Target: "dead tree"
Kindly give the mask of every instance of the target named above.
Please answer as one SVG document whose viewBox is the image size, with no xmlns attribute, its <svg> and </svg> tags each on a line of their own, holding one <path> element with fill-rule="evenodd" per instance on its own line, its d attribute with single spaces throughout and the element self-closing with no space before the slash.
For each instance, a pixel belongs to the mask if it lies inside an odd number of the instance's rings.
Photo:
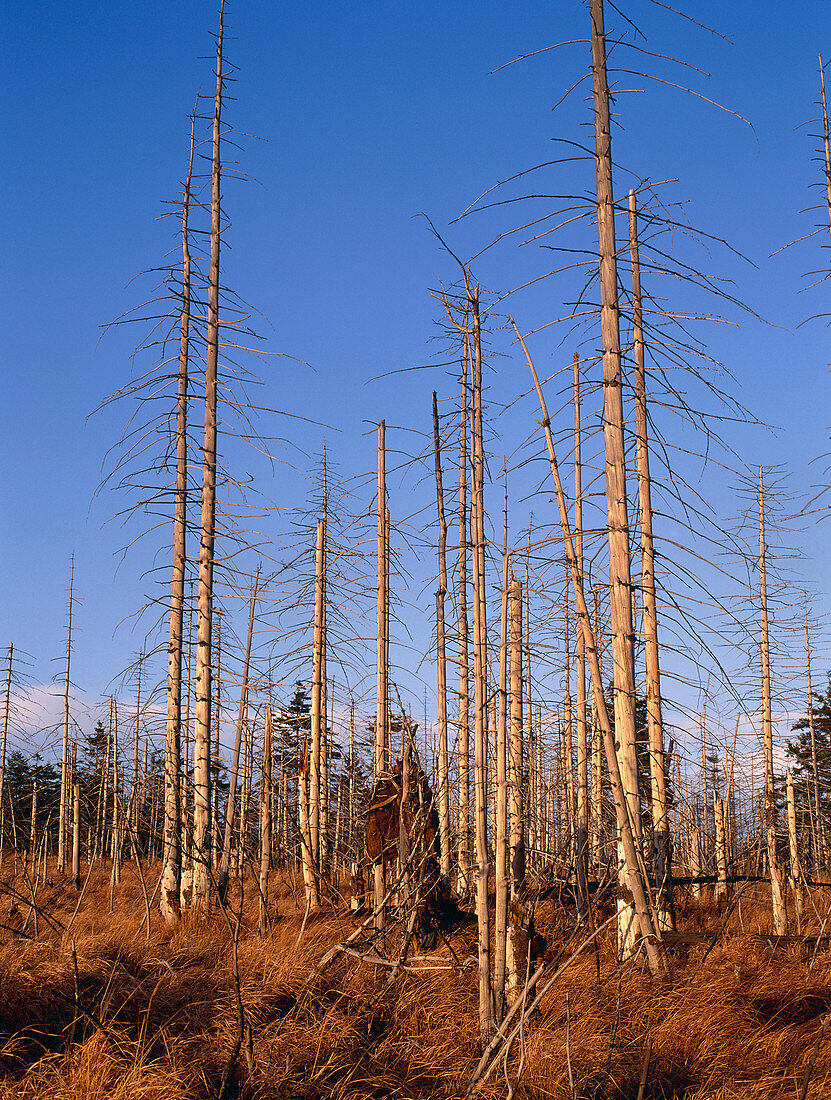
<svg viewBox="0 0 831 1100">
<path fill-rule="evenodd" d="M 219 312 L 221 213 L 221 154 L 223 87 L 224 0 L 221 0 L 216 57 L 216 82 L 212 134 L 210 257 L 208 283 L 204 421 L 198 599 L 196 703 L 194 739 L 194 829 L 192 855 L 194 870 L 193 907 L 204 912 L 208 911 L 211 856 L 211 773 L 210 769 L 212 714 L 212 638 L 216 523 L 217 439 L 217 373 L 219 350 Z"/>
<path fill-rule="evenodd" d="M 636 849 L 641 846 L 640 809 L 636 747 L 635 689 L 628 512 L 627 507 L 621 363 L 610 124 L 603 0 L 591 0 L 590 8 L 599 263 L 604 402 L 603 412 L 607 505 L 615 734 L 619 750 L 619 763 L 631 831 Z M 626 858 L 620 840 L 619 947 L 624 956 L 630 955 L 635 945 L 638 927 L 632 903 L 631 879 L 638 874 L 637 863 Z"/>
</svg>

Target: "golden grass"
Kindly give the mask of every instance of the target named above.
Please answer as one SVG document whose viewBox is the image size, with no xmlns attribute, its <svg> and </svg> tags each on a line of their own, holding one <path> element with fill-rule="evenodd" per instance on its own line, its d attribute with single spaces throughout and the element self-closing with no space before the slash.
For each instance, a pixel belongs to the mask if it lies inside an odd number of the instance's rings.
<svg viewBox="0 0 831 1100">
<path fill-rule="evenodd" d="M 238 1028 L 229 927 L 220 914 L 203 923 L 186 918 L 172 934 L 152 911 L 149 938 L 140 926 L 146 907 L 134 868 L 126 868 L 109 910 L 109 870 L 95 867 L 69 934 L 59 932 L 41 914 L 35 938 L 20 938 L 28 907 L 2 891 L 24 888 L 6 860 L 0 884 L 0 922 L 18 931 L 0 930 L 0 1100 L 110 1100 L 183 1100 L 216 1098 Z M 765 1100 L 796 1097 L 831 1000 L 831 954 L 822 948 L 813 965 L 799 945 L 772 950 L 754 934 L 769 931 L 768 910 L 761 895 L 734 912 L 724 934 L 702 963 L 705 947 L 696 944 L 674 958 L 671 976 L 657 982 L 635 965 L 618 970 L 612 936 L 578 959 L 552 987 L 507 1060 L 480 1091 L 489 1098 L 506 1095 L 506 1072 L 517 1097 L 593 1100 L 636 1099 L 648 1039 L 653 1045 L 644 1100 Z M 404 974 L 386 991 L 387 972 L 342 957 L 309 989 L 309 972 L 327 949 L 353 931 L 348 913 L 323 913 L 303 924 L 289 883 L 274 878 L 279 918 L 265 938 L 256 935 L 257 892 L 248 889 L 238 945 L 242 998 L 253 1035 L 253 1073 L 241 1052 L 230 1095 L 258 1100 L 461 1097 L 479 1056 L 475 969 Z M 567 949 L 573 917 L 548 900 L 537 908 L 537 925 L 555 953 Z M 77 903 L 77 893 L 55 875 L 52 886 L 41 886 L 37 900 L 55 922 L 68 926 Z M 831 1096 L 831 1027 L 819 1045 L 808 1098 Z M 724 916 L 705 904 L 682 913 L 680 927 L 716 935 Z M 462 960 L 474 951 L 474 929 L 466 927 L 449 937 L 455 955 Z M 824 915 L 831 898 L 816 894 L 817 911 Z M 145 873 L 149 892 L 156 882 L 153 870 Z M 803 930 L 817 931 L 818 915 Z"/>
</svg>

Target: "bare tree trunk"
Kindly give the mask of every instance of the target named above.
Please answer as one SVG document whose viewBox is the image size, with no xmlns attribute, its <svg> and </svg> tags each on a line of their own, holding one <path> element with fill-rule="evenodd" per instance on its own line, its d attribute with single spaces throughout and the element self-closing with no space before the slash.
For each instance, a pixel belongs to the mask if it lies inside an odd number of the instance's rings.
<svg viewBox="0 0 831 1100">
<path fill-rule="evenodd" d="M 192 852 L 194 876 L 193 907 L 207 914 L 210 905 L 209 874 L 211 859 L 211 775 L 210 768 L 212 713 L 212 634 L 217 458 L 217 375 L 219 340 L 219 281 L 221 225 L 221 120 L 223 80 L 224 1 L 221 0 L 219 33 L 217 37 L 216 78 L 212 139 L 212 189 L 206 349 L 205 402 L 200 540 L 197 648 L 197 678 L 194 744 L 194 830 Z"/>
<path fill-rule="evenodd" d="M 613 731 L 606 706 L 596 646 L 582 585 L 576 571 L 576 557 L 546 404 L 530 355 L 518 329 L 514 326 L 531 370 L 542 411 L 551 473 L 554 481 L 566 554 L 584 633 L 585 645 L 592 680 L 594 703 L 603 734 L 611 786 L 614 798 L 619 843 L 623 860 L 623 870 L 630 900 L 624 899 L 633 908 L 631 924 L 635 925 L 634 936 L 639 930 L 652 974 L 657 974 L 665 968 L 656 944 L 661 936 L 652 921 L 635 831 L 615 746 L 615 739 L 618 735 L 617 725 Z M 633 934 L 627 923 L 623 930 L 625 943 Z M 619 904 L 619 914 L 624 907 Z"/>
<path fill-rule="evenodd" d="M 661 692 L 652 518 L 651 484 L 649 458 L 644 347 L 636 200 L 634 192 L 629 192 L 630 251 L 632 266 L 633 290 L 634 382 L 636 406 L 636 442 L 639 494 L 642 575 L 643 627 L 646 669 L 646 695 L 648 732 L 650 751 L 651 805 L 653 832 L 653 862 L 656 887 L 656 911 L 663 928 L 672 928 L 674 924 L 673 888 L 671 874 L 671 846 L 666 789 L 666 769 Z"/>
<path fill-rule="evenodd" d="M 37 850 L 37 836 L 36 832 L 37 814 L 37 783 L 33 780 L 32 787 L 31 810 L 28 852 L 28 857 L 31 864 L 31 877 L 33 878 L 34 874 Z M 17 849 L 17 844 L 15 838 L 15 852 Z M 14 816 L 12 820 L 14 824 Z"/>
<path fill-rule="evenodd" d="M 458 804 L 457 825 L 458 847 L 458 876 L 457 889 L 460 896 L 471 893 L 472 877 L 470 814 L 470 742 L 469 637 L 467 603 L 468 551 L 468 523 L 467 478 L 468 389 L 467 370 L 469 359 L 469 337 L 466 324 L 464 338 L 463 372 L 459 438 L 460 442 L 459 481 L 459 530 L 457 612 L 459 642 L 458 781 Z"/>
<path fill-rule="evenodd" d="M 490 968 L 490 935 L 488 913 L 488 889 L 489 863 L 487 839 L 488 787 L 487 640 L 484 515 L 484 463 L 482 429 L 482 368 L 478 286 L 471 291 L 468 286 L 468 299 L 473 329 L 472 417 L 472 489 L 471 534 L 473 578 L 474 730 L 474 807 L 476 866 L 476 907 L 478 926 L 479 1000 L 480 1037 L 485 1042 L 489 1041 L 494 1025 L 494 1010 Z"/>
<path fill-rule="evenodd" d="M 445 604 L 448 583 L 446 553 L 446 546 L 448 525 L 445 515 L 441 460 L 441 445 L 436 391 L 433 396 L 434 452 L 439 536 L 438 544 L 439 581 L 436 597 L 437 688 L 438 692 L 438 804 L 440 851 L 440 871 L 445 882 L 449 884 L 451 875 L 451 836 L 447 712 L 447 683 L 445 625 Z"/>
<path fill-rule="evenodd" d="M 496 892 L 494 922 L 493 969 L 492 981 L 495 1023 L 501 1023 L 504 1013 L 509 894 L 508 861 L 509 832 L 508 819 L 507 744 L 507 697 L 509 557 L 507 547 L 507 481 L 505 507 L 505 537 L 503 547 L 503 559 L 500 628 L 498 711 L 495 722 L 494 764 L 495 768 L 495 866 L 494 871 Z"/>
<path fill-rule="evenodd" d="M 510 909 L 507 948 L 507 969 L 506 1000 L 509 1005 L 519 996 L 525 984 L 528 952 L 528 919 L 526 907 L 526 868 L 523 783 L 524 782 L 522 649 L 523 636 L 522 621 L 523 595 L 522 584 L 513 577 L 509 593 L 510 700 L 510 714 L 508 760 L 508 776 L 510 831 L 509 843 Z"/>
<path fill-rule="evenodd" d="M 802 872 L 798 848 L 797 827 L 794 788 L 792 775 L 790 770 L 787 774 L 787 787 L 786 792 L 791 884 L 794 895 L 794 905 L 797 922 L 800 927 L 804 904 Z"/>
<path fill-rule="evenodd" d="M 807 594 L 805 600 L 806 671 L 807 675 L 808 700 L 807 713 L 811 745 L 813 809 L 814 819 L 814 854 L 815 868 L 824 867 L 826 854 L 824 823 L 820 808 L 819 783 L 814 718 L 811 666 L 810 641 L 808 623 Z"/>
<path fill-rule="evenodd" d="M 64 686 L 63 730 L 62 743 L 60 803 L 59 808 L 58 849 L 57 865 L 60 872 L 66 867 L 69 818 L 70 778 L 68 761 L 70 712 L 69 704 L 70 684 L 70 672 L 74 578 L 74 554 L 71 560 L 69 595 L 67 639 Z"/>
<path fill-rule="evenodd" d="M 641 839 L 636 740 L 635 692 L 629 532 L 626 492 L 625 453 L 619 325 L 610 125 L 606 57 L 603 0 L 590 0 L 596 167 L 597 208 L 603 360 L 604 408 L 603 414 L 606 475 L 615 729 L 615 740 L 619 747 L 619 764 L 634 843 L 639 849 Z M 625 958 L 633 951 L 637 934 L 637 924 L 626 880 L 636 869 L 627 863 L 619 840 L 620 880 L 618 934 L 620 951 Z"/>
<path fill-rule="evenodd" d="M 113 699 L 112 704 L 113 708 L 112 797 L 113 801 L 111 846 L 112 864 L 112 873 L 111 880 L 113 884 L 119 884 L 121 879 L 122 847 L 122 835 L 118 756 L 118 720 L 117 701 Z"/>
<path fill-rule="evenodd" d="M 259 914 L 259 934 L 263 937 L 268 929 L 268 876 L 270 864 L 272 840 L 272 717 L 271 708 L 268 704 L 265 711 L 264 728 L 264 740 L 260 796 L 260 851 L 259 884 L 260 905 Z"/>
<path fill-rule="evenodd" d="M 260 568 L 258 563 L 255 573 L 249 604 L 248 630 L 240 694 L 240 701 L 234 746 L 229 779 L 229 787 L 225 810 L 223 841 L 217 884 L 217 892 L 224 901 L 227 888 L 230 866 L 233 829 L 235 813 L 241 749 L 247 714 L 249 687 L 249 674 L 255 610 L 259 582 Z"/>
<path fill-rule="evenodd" d="M 385 465 L 385 422 L 381 421 L 378 426 L 377 541 L 377 623 L 376 646 L 376 709 L 374 755 L 374 769 L 376 778 L 387 769 L 389 749 L 388 722 L 389 710 L 388 625 L 388 553 L 389 555 L 386 498 Z M 386 892 L 384 863 L 381 857 L 374 866 L 374 884 L 375 928 L 381 932 L 385 926 L 385 916 L 383 902 Z"/>
<path fill-rule="evenodd" d="M 169 623 L 165 764 L 164 854 L 160 893 L 160 911 L 166 924 L 171 925 L 178 919 L 180 912 L 181 847 L 181 822 L 180 789 L 181 751 L 180 741 L 184 598 L 186 558 L 187 472 L 187 407 L 189 368 L 191 286 L 191 259 L 189 245 L 189 218 L 194 147 L 195 119 L 192 115 L 189 160 L 182 205 L 182 308 L 181 312 L 176 437 L 176 477 L 173 532 L 173 555 Z"/>
<path fill-rule="evenodd" d="M 717 882 L 715 892 L 715 900 L 720 901 L 727 896 L 727 854 L 725 816 L 725 800 L 714 794 L 715 826 L 715 843 Z"/>
<path fill-rule="evenodd" d="M 577 743 L 575 872 L 576 876 L 576 903 L 579 916 L 585 920 L 589 914 L 588 878 L 589 828 L 590 803 L 588 788 L 588 750 L 585 657 L 585 643 L 581 627 L 578 621 L 576 625 L 575 650 L 576 721 Z M 582 457 L 582 437 L 579 370 L 579 356 L 575 352 L 573 361 L 574 389 L 574 514 L 576 567 L 580 583 L 583 583 Z"/>
<path fill-rule="evenodd" d="M 76 890 L 80 890 L 81 886 L 80 865 L 80 778 L 74 773 L 72 779 L 73 803 L 73 829 L 72 860 L 72 875 L 73 885 Z"/>
<path fill-rule="evenodd" d="M 5 770 L 10 708 L 10 696 L 14 647 L 10 642 L 9 647 L 4 706 L 2 734 L 2 740 L 0 744 L 0 863 L 2 858 L 4 839 L 4 831 L 3 826 L 5 782 Z"/>
<path fill-rule="evenodd" d="M 761 618 L 761 644 L 762 716 L 765 770 L 765 819 L 768 861 L 771 885 L 772 910 L 774 930 L 777 935 L 787 935 L 787 913 L 782 884 L 782 878 L 776 845 L 776 810 L 774 796 L 772 716 L 771 699 L 766 567 L 765 512 L 763 475 L 761 465 L 759 471 L 760 583 Z"/>
<path fill-rule="evenodd" d="M 310 793 L 309 816 L 311 855 L 315 870 L 318 875 L 322 866 L 320 858 L 321 844 L 321 779 L 323 755 L 325 751 L 325 728 L 326 724 L 324 672 L 324 622 L 326 591 L 325 557 L 326 551 L 326 516 L 317 523 L 315 559 L 315 593 L 310 728 Z"/>
</svg>

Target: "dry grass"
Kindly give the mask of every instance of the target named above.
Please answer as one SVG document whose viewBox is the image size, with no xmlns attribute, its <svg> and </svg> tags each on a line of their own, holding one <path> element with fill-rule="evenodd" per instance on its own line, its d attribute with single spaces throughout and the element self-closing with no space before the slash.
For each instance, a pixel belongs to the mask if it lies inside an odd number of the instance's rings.
<svg viewBox="0 0 831 1100">
<path fill-rule="evenodd" d="M 21 937 L 28 907 L 0 897 L 0 1001 L 0 1098 L 172 1100 L 216 1097 L 238 1029 L 229 925 L 218 915 L 202 925 L 185 919 L 173 935 L 152 914 L 149 939 L 140 925 L 146 909 L 135 870 L 126 868 L 109 909 L 109 871 L 95 867 L 69 934 L 49 925 L 45 913 L 66 929 L 77 903 L 77 893 L 57 878 L 39 891 L 39 936 Z M 694 945 L 674 957 L 671 978 L 656 982 L 636 966 L 618 970 L 611 937 L 577 960 L 551 989 L 524 1035 L 524 1064 L 519 1082 L 520 1044 L 511 1049 L 506 1072 L 518 1097 L 608 1100 L 636 1097 L 648 1038 L 653 1044 L 644 1100 L 796 1097 L 831 1001 L 831 954 L 822 948 L 813 964 L 799 944 L 773 951 L 756 934 L 770 930 L 765 902 L 745 899 L 704 961 L 705 945 Z M 387 974 L 353 960 L 339 959 L 309 990 L 308 973 L 327 948 L 353 930 L 349 915 L 328 913 L 309 921 L 298 944 L 302 919 L 288 882 L 274 880 L 279 916 L 267 937 L 256 935 L 256 895 L 246 898 L 239 942 L 242 997 L 253 1034 L 253 1073 L 242 1053 L 228 1095 L 253 1098 L 461 1097 L 478 1058 L 476 969 L 405 974 L 385 992 Z M 555 955 L 569 944 L 572 915 L 547 901 L 538 907 L 537 924 Z M 821 1040 L 808 1094 L 813 1100 L 831 1094 L 831 1027 Z M 680 927 L 716 935 L 724 916 L 704 904 L 683 913 Z M 454 932 L 449 944 L 460 960 L 473 951 L 473 930 Z M 506 1095 L 504 1067 L 481 1090 L 487 1096 Z M 23 888 L 6 861 L 2 890 Z M 831 901 L 818 893 L 813 899 L 821 916 Z M 818 915 L 803 930 L 817 931 Z"/>
</svg>

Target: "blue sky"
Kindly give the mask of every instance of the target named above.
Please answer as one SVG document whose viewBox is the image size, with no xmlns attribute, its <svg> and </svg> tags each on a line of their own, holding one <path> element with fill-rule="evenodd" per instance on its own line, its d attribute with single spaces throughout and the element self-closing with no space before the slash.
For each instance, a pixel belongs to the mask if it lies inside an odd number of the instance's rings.
<svg viewBox="0 0 831 1100">
<path fill-rule="evenodd" d="M 498 233 L 530 217 L 525 206 L 504 206 L 450 227 L 449 222 L 492 184 L 560 153 L 550 139 L 591 140 L 584 84 L 553 114 L 550 108 L 585 69 L 588 46 L 573 44 L 488 75 L 518 55 L 586 35 L 588 7 L 574 3 L 279 4 L 254 2 L 230 6 L 228 56 L 238 70 L 226 116 L 242 133 L 240 164 L 256 182 L 227 182 L 226 281 L 263 314 L 264 349 L 298 358 L 267 358 L 262 403 L 332 425 L 328 431 L 283 420 L 278 427 L 307 452 L 319 453 L 324 437 L 346 477 L 372 469 L 375 421 L 427 431 L 431 389 L 453 395 L 443 369 L 369 380 L 435 357 L 438 307 L 427 291 L 457 274 L 418 214 L 427 213 L 462 257 L 477 252 Z M 69 557 L 75 552 L 79 603 L 75 675 L 79 691 L 95 698 L 143 642 L 126 623 L 152 583 L 145 575 L 152 562 L 140 547 L 116 569 L 125 534 L 109 519 L 124 504 L 110 494 L 93 499 L 105 452 L 118 435 L 121 413 L 87 416 L 106 395 L 127 381 L 137 330 L 101 328 L 150 296 L 153 279 L 132 280 L 176 247 L 176 227 L 162 203 L 178 196 L 186 155 L 187 120 L 197 89 L 210 90 L 215 5 L 195 2 L 79 6 L 33 1 L 4 12 L 3 233 L 4 364 L 0 559 L 0 639 L 34 655 L 34 682 L 48 681 L 62 650 Z M 748 463 L 788 464 L 797 486 L 822 478 L 823 463 L 807 465 L 827 450 L 828 332 L 822 321 L 796 326 L 825 307 L 825 287 L 800 294 L 803 273 L 827 263 L 827 237 L 819 236 L 771 260 L 774 250 L 811 230 L 817 218 L 799 212 L 820 199 L 813 127 L 797 128 L 817 114 L 817 53 L 831 51 L 831 9 L 815 1 L 794 18 L 783 5 L 698 3 L 694 17 L 732 39 L 731 44 L 646 1 L 641 0 L 624 10 L 646 35 L 639 46 L 695 64 L 711 77 L 619 49 L 619 64 L 691 86 L 752 122 L 754 130 L 724 111 L 661 83 L 622 74 L 621 87 L 647 89 L 618 96 L 617 192 L 635 177 L 679 180 L 664 191 L 668 201 L 685 201 L 689 220 L 751 258 L 755 268 L 714 247 L 709 262 L 769 324 L 744 317 L 742 329 L 713 329 L 711 353 L 734 371 L 738 398 L 779 433 L 737 428 L 730 438 Z M 554 266 L 550 253 L 508 239 L 475 265 L 484 288 L 496 295 Z M 565 312 L 576 283 L 564 275 L 515 296 L 506 304 L 526 332 Z M 250 461 L 265 490 L 284 508 L 302 506 L 309 464 L 290 447 L 274 473 Z M 825 531 L 810 521 L 798 538 L 808 558 L 801 567 L 825 612 L 830 581 Z M 510 402 L 528 387 L 523 364 L 504 340 L 491 380 L 494 401 Z M 537 194 L 584 193 L 593 183 L 590 163 L 551 168 L 532 180 Z M 499 452 L 512 453 L 534 424 L 534 407 L 526 401 L 498 420 Z M 547 373 L 570 362 L 571 350 L 551 331 L 534 338 L 532 350 Z M 722 478 L 700 483 L 723 517 L 736 512 Z M 390 511 L 403 517 L 422 491 L 391 486 Z M 390 447 L 413 450 L 415 436 L 390 430 Z M 610 9 L 606 29 L 624 31 L 624 21 Z M 432 599 L 413 586 L 426 621 Z M 514 515 L 516 531 L 527 521 L 527 502 Z M 815 658 L 820 681 L 829 659 Z M 579 229 L 591 248 L 591 225 Z"/>
</svg>

